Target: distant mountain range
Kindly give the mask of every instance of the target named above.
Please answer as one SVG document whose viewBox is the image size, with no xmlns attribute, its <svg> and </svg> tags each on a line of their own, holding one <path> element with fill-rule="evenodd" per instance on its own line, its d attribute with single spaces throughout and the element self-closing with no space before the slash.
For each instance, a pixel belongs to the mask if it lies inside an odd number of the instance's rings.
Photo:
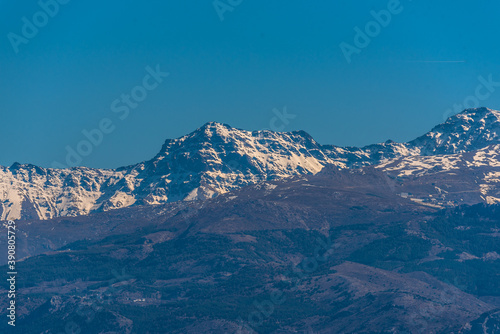
<svg viewBox="0 0 500 334">
<path fill-rule="evenodd" d="M 180 138 L 167 140 L 160 151 L 153 159 L 133 165 L 114 169 L 96 169 L 81 167 L 62 169 L 43 168 L 29 164 L 16 163 L 9 167 L 0 167 L 0 219 L 50 219 L 55 217 L 76 216 L 132 206 L 162 204 L 175 201 L 204 200 L 249 185 L 264 181 L 277 180 L 296 175 L 316 174 L 326 166 L 335 169 L 350 169 L 376 165 L 392 178 L 411 176 L 429 177 L 443 171 L 450 175 L 460 170 L 475 170 L 467 175 L 476 189 L 474 200 L 490 203 L 500 202 L 498 190 L 500 142 L 500 112 L 486 108 L 466 109 L 424 135 L 407 143 L 386 142 L 358 148 L 318 144 L 310 135 L 303 131 L 286 132 L 258 131 L 246 131 L 215 122 L 207 123 L 193 132 Z M 463 198 L 454 198 L 450 191 L 440 188 L 436 197 L 425 198 L 429 205 L 457 205 Z"/>
</svg>

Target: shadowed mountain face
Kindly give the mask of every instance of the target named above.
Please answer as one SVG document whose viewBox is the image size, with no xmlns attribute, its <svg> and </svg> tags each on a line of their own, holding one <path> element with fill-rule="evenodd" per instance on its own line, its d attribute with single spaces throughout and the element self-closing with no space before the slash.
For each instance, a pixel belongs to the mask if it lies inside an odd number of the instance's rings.
<svg viewBox="0 0 500 334">
<path fill-rule="evenodd" d="M 465 166 L 474 156 L 465 155 L 460 169 L 439 170 L 419 169 L 423 161 L 404 158 L 387 165 L 357 169 L 326 168 L 317 174 L 297 176 L 281 180 L 260 182 L 205 201 L 177 202 L 154 206 L 138 206 L 80 216 L 41 221 L 18 221 L 18 252 L 24 259 L 18 263 L 18 323 L 23 333 L 61 333 L 68 325 L 80 329 L 82 333 L 357 333 L 481 333 L 478 329 L 493 333 L 498 322 L 500 257 L 500 206 L 483 204 L 441 209 L 447 199 L 426 200 L 422 194 L 436 194 L 448 184 L 452 186 L 444 196 L 462 197 L 470 204 L 480 201 L 480 195 L 467 197 L 468 193 L 481 193 L 476 181 L 484 175 Z M 6 302 L 6 290 L 0 292 L 0 303 Z M 7 247 L 3 237 L 0 247 Z"/>
<path fill-rule="evenodd" d="M 43 168 L 27 164 L 15 164 L 10 167 L 0 167 L 0 219 L 48 219 L 56 217 L 75 216 L 131 206 L 160 204 L 180 200 L 202 200 L 262 181 L 280 179 L 291 176 L 315 174 L 328 164 L 340 169 L 360 167 L 384 162 L 388 159 L 441 154 L 459 154 L 483 149 L 488 146 L 499 144 L 500 112 L 484 108 L 467 110 L 450 118 L 427 134 L 408 143 L 395 143 L 390 141 L 361 148 L 345 148 L 329 145 L 319 145 L 313 138 L 303 131 L 284 133 L 264 130 L 251 132 L 233 128 L 227 125 L 212 122 L 181 138 L 166 141 L 158 155 L 151 160 L 134 165 L 111 170 L 92 169 L 81 167 L 66 169 Z"/>
</svg>

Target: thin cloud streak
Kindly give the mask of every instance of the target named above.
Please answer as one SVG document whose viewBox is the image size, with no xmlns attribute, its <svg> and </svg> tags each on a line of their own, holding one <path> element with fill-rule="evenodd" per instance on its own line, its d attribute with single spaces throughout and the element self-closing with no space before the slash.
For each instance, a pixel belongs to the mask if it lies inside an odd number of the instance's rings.
<svg viewBox="0 0 500 334">
<path fill-rule="evenodd" d="M 429 61 L 423 60 L 421 61 L 408 61 L 406 62 L 424 63 L 464 63 L 467 61 L 463 60 L 431 60 Z"/>
</svg>

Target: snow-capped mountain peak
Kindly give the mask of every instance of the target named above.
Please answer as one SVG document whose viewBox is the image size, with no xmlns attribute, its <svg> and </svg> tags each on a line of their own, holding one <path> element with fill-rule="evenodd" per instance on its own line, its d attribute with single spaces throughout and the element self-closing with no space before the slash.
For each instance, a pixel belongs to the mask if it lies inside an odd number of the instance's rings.
<svg viewBox="0 0 500 334">
<path fill-rule="evenodd" d="M 250 131 L 234 128 L 226 124 L 209 122 L 192 132 L 179 138 L 166 140 L 158 154 L 150 160 L 133 165 L 110 170 L 77 167 L 68 169 L 44 168 L 28 164 L 14 164 L 10 167 L 0 167 L 0 219 L 47 219 L 60 216 L 72 216 L 136 205 L 151 205 L 180 200 L 206 199 L 254 183 L 297 175 L 318 173 L 324 166 L 330 165 L 340 169 L 361 167 L 376 164 L 401 157 L 464 153 L 479 150 L 493 144 L 500 144 L 500 112 L 485 108 L 467 110 L 451 117 L 444 123 L 435 127 L 428 133 L 408 143 L 398 143 L 390 141 L 361 148 L 320 145 L 306 131 L 276 132 L 266 130 Z"/>
<path fill-rule="evenodd" d="M 459 153 L 481 149 L 491 144 L 500 143 L 500 112 L 498 111 L 486 108 L 474 108 L 472 109 L 467 109 L 460 113 L 449 117 L 444 123 L 438 125 L 426 134 L 410 142 L 409 145 L 420 148 L 422 155 L 448 154 Z"/>
</svg>

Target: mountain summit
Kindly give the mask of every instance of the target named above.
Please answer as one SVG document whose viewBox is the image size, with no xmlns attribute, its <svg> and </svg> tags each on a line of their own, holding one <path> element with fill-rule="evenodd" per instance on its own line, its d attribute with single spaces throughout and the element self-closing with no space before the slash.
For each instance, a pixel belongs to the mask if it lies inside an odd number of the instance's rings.
<svg viewBox="0 0 500 334">
<path fill-rule="evenodd" d="M 481 149 L 493 144 L 499 144 L 500 112 L 485 108 L 466 110 L 449 118 L 446 122 L 435 127 L 428 133 L 408 143 L 387 142 L 358 148 L 321 145 L 304 131 L 276 132 L 267 130 L 249 131 L 238 129 L 216 122 L 209 122 L 191 133 L 176 139 L 168 139 L 155 157 L 148 161 L 112 170 L 79 167 L 68 169 L 43 168 L 29 164 L 15 164 L 10 167 L 0 167 L 0 219 L 48 219 L 61 216 L 74 216 L 136 205 L 152 205 L 181 200 L 202 200 L 265 180 L 273 180 L 301 174 L 315 174 L 328 164 L 338 169 L 362 167 L 401 157 L 464 153 Z"/>
<path fill-rule="evenodd" d="M 409 145 L 420 149 L 421 155 L 449 154 L 460 153 L 481 149 L 488 145 L 500 143 L 500 111 L 484 108 L 479 108 L 467 109 L 460 113 L 449 117 L 446 122 L 435 127 L 428 133 L 410 142 Z"/>
</svg>

